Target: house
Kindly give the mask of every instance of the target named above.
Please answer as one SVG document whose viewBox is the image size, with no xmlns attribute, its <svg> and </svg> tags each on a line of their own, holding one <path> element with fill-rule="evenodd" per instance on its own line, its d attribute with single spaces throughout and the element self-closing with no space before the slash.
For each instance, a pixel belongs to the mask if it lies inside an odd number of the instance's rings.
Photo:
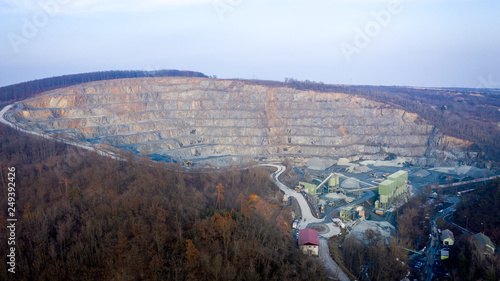
<svg viewBox="0 0 500 281">
<path fill-rule="evenodd" d="M 317 231 L 313 229 L 303 229 L 299 230 L 299 247 L 302 252 L 307 255 L 319 256 L 319 242 L 318 231 Z"/>
<path fill-rule="evenodd" d="M 473 234 L 473 239 L 474 243 L 476 246 L 484 251 L 484 254 L 493 254 L 495 253 L 495 249 L 496 247 L 490 239 L 490 238 L 482 233 L 478 233 L 474 235 Z"/>
<path fill-rule="evenodd" d="M 447 229 L 446 229 L 441 232 L 441 238 L 443 245 L 451 246 L 454 245 L 454 241 L 455 241 L 453 232 L 451 230 Z"/>
<path fill-rule="evenodd" d="M 447 249 L 441 249 L 441 260 L 444 260 L 449 258 L 449 250 Z"/>
</svg>

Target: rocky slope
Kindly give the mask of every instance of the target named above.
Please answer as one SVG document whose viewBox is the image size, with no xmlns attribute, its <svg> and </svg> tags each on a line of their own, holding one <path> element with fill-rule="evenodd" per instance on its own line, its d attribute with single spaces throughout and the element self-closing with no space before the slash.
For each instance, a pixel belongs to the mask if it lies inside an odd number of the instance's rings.
<svg viewBox="0 0 500 281">
<path fill-rule="evenodd" d="M 246 84 L 242 81 L 173 77 L 169 78 L 145 78 L 110 80 L 83 84 L 49 92 L 19 103 L 16 111 L 8 113 L 7 117 L 20 126 L 45 133 L 60 133 L 82 141 L 128 149 L 143 155 L 167 156 L 179 160 L 209 161 L 216 164 L 245 161 L 251 158 L 292 157 L 297 160 L 320 156 L 334 158 L 357 156 L 367 159 L 379 159 L 391 154 L 407 157 L 410 161 L 431 164 L 443 163 L 454 164 L 461 161 L 470 162 L 470 142 L 447 136 L 418 116 L 385 104 L 346 94 L 303 91 L 282 87 L 270 87 Z"/>
</svg>

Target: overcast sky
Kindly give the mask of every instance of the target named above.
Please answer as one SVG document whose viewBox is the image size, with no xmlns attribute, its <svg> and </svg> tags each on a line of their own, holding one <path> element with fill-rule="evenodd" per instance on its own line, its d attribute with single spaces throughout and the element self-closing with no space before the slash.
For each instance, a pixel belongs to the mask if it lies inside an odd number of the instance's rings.
<svg viewBox="0 0 500 281">
<path fill-rule="evenodd" d="M 198 71 L 223 78 L 269 79 L 283 81 L 286 77 L 339 84 L 397 85 L 447 87 L 500 87 L 500 0 L 308 0 L 43 0 L 0 0 L 0 86 L 36 79 L 60 75 L 105 70 L 144 70 L 173 69 Z"/>
</svg>

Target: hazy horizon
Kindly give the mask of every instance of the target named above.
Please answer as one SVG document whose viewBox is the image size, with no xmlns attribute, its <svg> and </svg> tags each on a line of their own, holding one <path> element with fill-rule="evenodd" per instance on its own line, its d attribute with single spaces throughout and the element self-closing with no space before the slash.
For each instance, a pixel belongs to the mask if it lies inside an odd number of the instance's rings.
<svg viewBox="0 0 500 281">
<path fill-rule="evenodd" d="M 280 1 L 210 0 L 195 0 L 191 1 L 169 0 L 126 1 L 68 0 L 5 0 L 0 2 L 0 62 L 0 86 L 61 75 L 110 70 L 148 70 L 173 69 L 197 71 L 222 78 L 258 79 L 283 81 L 286 77 L 335 84 L 387 85 L 425 87 L 500 88 L 500 38 L 498 34 L 500 2 L 490 0 L 429 1 L 338 0 L 326 2 Z"/>
</svg>

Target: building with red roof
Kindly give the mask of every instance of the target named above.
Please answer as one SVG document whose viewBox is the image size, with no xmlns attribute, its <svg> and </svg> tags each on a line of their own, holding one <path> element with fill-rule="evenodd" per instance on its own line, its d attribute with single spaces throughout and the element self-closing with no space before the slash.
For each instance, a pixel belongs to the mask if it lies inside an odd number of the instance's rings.
<svg viewBox="0 0 500 281">
<path fill-rule="evenodd" d="M 317 231 L 313 229 L 303 229 L 299 230 L 299 247 L 304 254 L 318 256 L 319 254 L 319 240 L 318 231 Z"/>
</svg>

